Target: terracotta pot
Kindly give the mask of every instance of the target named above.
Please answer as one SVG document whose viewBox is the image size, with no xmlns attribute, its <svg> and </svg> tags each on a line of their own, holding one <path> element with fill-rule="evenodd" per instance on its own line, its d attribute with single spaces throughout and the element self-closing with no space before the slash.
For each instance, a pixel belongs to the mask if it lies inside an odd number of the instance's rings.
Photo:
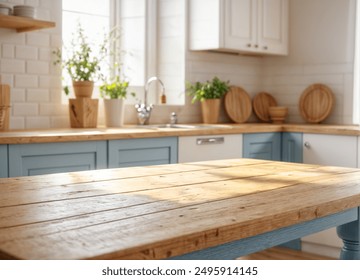
<svg viewBox="0 0 360 280">
<path fill-rule="evenodd" d="M 93 91 L 94 86 L 94 82 L 92 81 L 72 81 L 74 92 L 76 98 L 91 98 Z"/>
<path fill-rule="evenodd" d="M 107 127 L 119 127 L 123 126 L 124 122 L 124 106 L 125 100 L 123 99 L 104 99 L 105 117 L 105 123 Z"/>
<path fill-rule="evenodd" d="M 201 102 L 202 113 L 203 121 L 204 123 L 213 124 L 218 123 L 220 108 L 221 100 L 219 99 L 208 99 Z"/>
</svg>

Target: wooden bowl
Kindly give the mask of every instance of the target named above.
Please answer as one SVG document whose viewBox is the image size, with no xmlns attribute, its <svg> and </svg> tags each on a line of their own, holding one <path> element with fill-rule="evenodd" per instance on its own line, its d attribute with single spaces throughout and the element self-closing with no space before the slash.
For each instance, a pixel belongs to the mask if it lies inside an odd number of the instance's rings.
<svg viewBox="0 0 360 280">
<path fill-rule="evenodd" d="M 269 109 L 269 114 L 271 119 L 273 123 L 284 123 L 286 116 L 287 118 L 288 113 L 288 109 L 287 107 L 277 106 L 270 106 Z"/>
</svg>

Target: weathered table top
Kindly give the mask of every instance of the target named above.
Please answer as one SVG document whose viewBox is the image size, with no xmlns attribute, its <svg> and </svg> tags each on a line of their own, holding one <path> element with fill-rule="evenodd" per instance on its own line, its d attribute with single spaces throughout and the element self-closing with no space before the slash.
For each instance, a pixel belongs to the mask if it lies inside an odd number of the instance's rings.
<svg viewBox="0 0 360 280">
<path fill-rule="evenodd" d="M 0 179 L 0 259 L 163 259 L 253 236 L 334 214 L 360 205 L 360 170 L 354 169 L 243 159 L 182 164 L 101 170 L 16 178 Z"/>
</svg>

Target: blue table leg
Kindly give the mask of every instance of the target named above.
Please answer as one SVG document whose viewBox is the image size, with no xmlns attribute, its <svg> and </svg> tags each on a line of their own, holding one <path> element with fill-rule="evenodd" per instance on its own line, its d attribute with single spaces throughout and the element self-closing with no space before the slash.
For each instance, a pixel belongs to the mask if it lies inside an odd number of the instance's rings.
<svg viewBox="0 0 360 280">
<path fill-rule="evenodd" d="M 337 232 L 338 236 L 342 239 L 344 244 L 342 250 L 341 249 L 340 259 L 347 260 L 360 260 L 360 208 L 358 208 L 358 218 L 356 221 L 345 224 L 337 227 Z"/>
</svg>

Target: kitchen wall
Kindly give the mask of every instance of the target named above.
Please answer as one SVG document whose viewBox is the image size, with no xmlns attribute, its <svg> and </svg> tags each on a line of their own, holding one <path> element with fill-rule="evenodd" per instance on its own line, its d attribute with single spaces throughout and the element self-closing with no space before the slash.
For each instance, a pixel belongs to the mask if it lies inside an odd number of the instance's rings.
<svg viewBox="0 0 360 280">
<path fill-rule="evenodd" d="M 356 1 L 352 0 L 290 0 L 290 11 L 289 56 L 283 57 L 264 58 L 263 87 L 274 95 L 280 104 L 290 107 L 289 122 L 303 122 L 298 110 L 297 104 L 301 94 L 308 85 L 315 83 L 323 83 L 329 86 L 334 92 L 336 103 L 334 110 L 325 123 L 351 124 L 353 111 L 353 76 L 355 20 Z"/>
<path fill-rule="evenodd" d="M 289 106 L 290 114 L 288 121 L 295 122 L 303 122 L 297 110 L 298 100 L 303 90 L 311 83 L 320 82 L 329 85 L 336 95 L 336 108 L 327 122 L 347 124 L 352 123 L 353 101 L 353 68 L 355 5 L 356 0 L 290 0 L 290 53 L 288 57 L 259 57 L 203 52 L 185 52 L 184 74 L 180 73 L 188 81 L 204 81 L 216 75 L 223 79 L 230 80 L 233 85 L 241 86 L 253 97 L 257 92 L 266 90 L 277 98 L 279 104 Z M 37 7 L 39 19 L 56 21 L 57 28 L 25 33 L 16 33 L 12 30 L 0 29 L 0 71 L 3 83 L 9 83 L 12 89 L 11 96 L 12 105 L 10 129 L 54 128 L 69 126 L 67 105 L 62 103 L 61 76 L 59 68 L 52 65 L 52 49 L 61 46 L 61 0 L 2 0 L 2 2 L 13 4 L 27 4 Z M 184 92 L 178 92 L 186 98 L 186 106 L 155 106 L 151 122 L 167 122 L 171 111 L 177 111 L 180 122 L 200 122 L 201 117 L 199 104 L 192 104 Z M 132 105 L 127 105 L 126 123 L 136 123 L 136 115 Z M 229 121 L 223 109 L 221 121 Z M 163 39 L 163 48 L 167 48 L 165 35 Z M 99 124 L 103 124 L 103 117 L 100 117 Z M 257 121 L 253 115 L 249 121 Z M 102 110 L 98 113 L 102 116 Z M 175 0 L 181 2 L 186 0 Z M 169 52 L 166 57 L 170 57 Z"/>
<path fill-rule="evenodd" d="M 2 79 L 2 83 L 8 83 L 11 87 L 11 101 L 12 105 L 11 112 L 10 128 L 15 129 L 61 127 L 68 126 L 67 107 L 61 104 L 61 75 L 58 68 L 52 66 L 52 50 L 56 47 L 61 46 L 61 8 L 61 0 L 10 0 L 6 1 L 2 0 L 1 2 L 16 5 L 26 4 L 36 7 L 38 19 L 56 21 L 58 27 L 50 29 L 46 29 L 36 32 L 17 33 L 13 30 L 0 29 L 0 72 Z"/>
</svg>

